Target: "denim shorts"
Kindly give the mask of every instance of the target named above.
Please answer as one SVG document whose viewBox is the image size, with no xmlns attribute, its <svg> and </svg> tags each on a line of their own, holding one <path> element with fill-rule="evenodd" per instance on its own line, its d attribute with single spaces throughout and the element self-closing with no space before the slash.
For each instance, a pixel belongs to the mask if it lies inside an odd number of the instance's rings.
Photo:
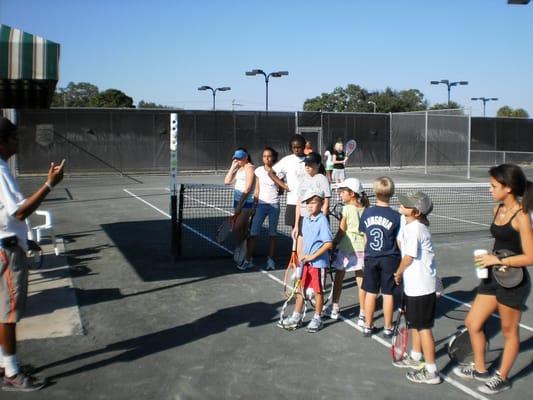
<svg viewBox="0 0 533 400">
<path fill-rule="evenodd" d="M 264 221 L 268 216 L 268 232 L 269 236 L 277 236 L 277 229 L 280 211 L 278 204 L 274 204 L 258 203 L 252 222 L 250 234 L 252 236 L 258 236 Z"/>
</svg>

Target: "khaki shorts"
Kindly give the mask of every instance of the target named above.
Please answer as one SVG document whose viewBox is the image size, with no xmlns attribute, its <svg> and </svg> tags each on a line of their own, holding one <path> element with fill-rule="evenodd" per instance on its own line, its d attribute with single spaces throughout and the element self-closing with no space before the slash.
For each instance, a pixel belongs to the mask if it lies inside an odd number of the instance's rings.
<svg viewBox="0 0 533 400">
<path fill-rule="evenodd" d="M 0 323 L 15 323 L 20 320 L 24 312 L 26 303 L 28 286 L 28 265 L 25 252 L 18 246 L 14 246 L 9 248 L 0 248 Z"/>
</svg>

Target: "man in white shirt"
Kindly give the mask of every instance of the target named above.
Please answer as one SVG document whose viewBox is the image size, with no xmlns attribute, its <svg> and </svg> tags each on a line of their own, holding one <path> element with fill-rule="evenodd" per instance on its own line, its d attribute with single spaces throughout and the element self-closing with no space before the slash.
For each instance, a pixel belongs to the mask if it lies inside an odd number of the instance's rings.
<svg viewBox="0 0 533 400">
<path fill-rule="evenodd" d="M 27 243 L 27 226 L 25 221 L 40 205 L 52 188 L 62 180 L 64 160 L 58 167 L 52 162 L 48 174 L 47 181 L 32 195 L 26 199 L 22 196 L 18 185 L 7 164 L 8 159 L 17 152 L 18 143 L 16 127 L 7 119 L 2 117 L 0 121 L 0 378 L 3 382 L 2 390 L 19 391 L 32 391 L 40 389 L 45 385 L 45 381 L 39 381 L 20 370 L 16 357 L 16 324 L 20 319 L 24 311 L 27 296 L 28 280 L 28 264 L 26 259 Z"/>
</svg>

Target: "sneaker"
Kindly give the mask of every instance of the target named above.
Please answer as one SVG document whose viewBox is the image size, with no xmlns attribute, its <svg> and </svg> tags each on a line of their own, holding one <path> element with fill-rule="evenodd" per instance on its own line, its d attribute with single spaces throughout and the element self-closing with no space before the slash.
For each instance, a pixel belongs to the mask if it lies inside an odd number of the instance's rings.
<svg viewBox="0 0 533 400">
<path fill-rule="evenodd" d="M 495 394 L 511 388 L 511 384 L 508 380 L 504 380 L 500 375 L 498 371 L 491 377 L 491 378 L 487 380 L 485 384 L 478 387 L 479 391 L 486 394 Z"/>
<path fill-rule="evenodd" d="M 388 328 L 384 328 L 382 333 L 384 338 L 389 339 L 391 339 L 393 336 L 393 330 Z"/>
<path fill-rule="evenodd" d="M 357 324 L 359 327 L 364 328 L 365 326 L 365 316 L 362 314 L 361 313 L 358 317 Z"/>
<path fill-rule="evenodd" d="M 336 320 L 338 319 L 340 314 L 339 311 L 339 306 L 337 305 L 333 305 L 331 309 L 330 316 L 331 319 Z"/>
<path fill-rule="evenodd" d="M 234 251 L 234 261 L 238 264 L 242 263 L 246 255 L 247 245 L 247 241 L 245 240 L 238 245 L 236 247 Z"/>
<path fill-rule="evenodd" d="M 2 390 L 7 391 L 15 391 L 30 392 L 39 390 L 46 385 L 46 380 L 38 380 L 34 377 L 25 374 L 21 372 L 12 377 L 4 376 Z"/>
<path fill-rule="evenodd" d="M 431 373 L 424 368 L 416 370 L 407 372 L 406 376 L 407 380 L 408 380 L 414 383 L 421 383 L 434 385 L 435 384 L 439 384 L 443 381 L 437 372 Z"/>
<path fill-rule="evenodd" d="M 236 265 L 237 269 L 241 270 L 242 271 L 253 268 L 254 266 L 252 261 L 244 259 L 241 263 Z"/>
<path fill-rule="evenodd" d="M 275 270 L 276 268 L 274 260 L 272 258 L 268 257 L 267 259 L 266 270 Z"/>
<path fill-rule="evenodd" d="M 363 329 L 363 336 L 366 337 L 370 337 L 374 334 L 376 330 L 375 326 L 370 327 L 366 326 L 364 326 Z"/>
<path fill-rule="evenodd" d="M 289 330 L 294 330 L 298 328 L 302 325 L 303 320 L 303 316 L 298 319 L 292 315 L 289 317 L 287 317 L 283 319 L 284 320 L 278 322 L 277 326 L 284 329 Z"/>
<path fill-rule="evenodd" d="M 323 327 L 323 323 L 320 317 L 313 317 L 307 326 L 306 330 L 308 331 L 306 332 L 314 333 L 319 331 Z"/>
<path fill-rule="evenodd" d="M 479 372 L 475 370 L 474 364 L 469 364 L 471 365 L 461 367 L 457 367 L 453 369 L 454 374 L 462 378 L 472 380 L 476 380 L 486 382 L 490 379 L 490 375 L 488 371 L 483 372 Z"/>
<path fill-rule="evenodd" d="M 399 361 L 395 361 L 391 364 L 396 367 L 401 368 L 409 368 L 418 370 L 419 369 L 423 367 L 424 365 L 423 361 L 419 360 L 418 361 L 414 359 L 409 355 L 407 355 Z"/>
</svg>

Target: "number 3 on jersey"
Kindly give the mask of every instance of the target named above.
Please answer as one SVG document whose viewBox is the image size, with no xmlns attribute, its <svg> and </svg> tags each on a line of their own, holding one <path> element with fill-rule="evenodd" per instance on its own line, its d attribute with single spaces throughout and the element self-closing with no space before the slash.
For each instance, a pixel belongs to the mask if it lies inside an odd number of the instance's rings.
<svg viewBox="0 0 533 400">
<path fill-rule="evenodd" d="M 382 249 L 383 245 L 383 233 L 381 229 L 377 228 L 372 228 L 369 233 L 370 239 L 370 243 L 369 245 L 371 249 L 375 251 L 379 251 Z"/>
</svg>

